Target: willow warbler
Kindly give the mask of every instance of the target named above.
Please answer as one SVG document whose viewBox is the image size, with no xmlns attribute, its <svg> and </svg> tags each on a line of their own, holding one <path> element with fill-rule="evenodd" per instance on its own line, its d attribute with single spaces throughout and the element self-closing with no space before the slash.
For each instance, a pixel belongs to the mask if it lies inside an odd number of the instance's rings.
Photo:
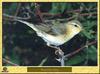
<svg viewBox="0 0 100 74">
<path fill-rule="evenodd" d="M 48 46 L 53 45 L 57 47 L 58 46 L 63 44 L 71 39 L 76 35 L 82 30 L 82 26 L 80 22 L 76 20 L 73 20 L 66 23 L 56 23 L 52 22 L 42 23 L 39 25 L 32 24 L 28 22 L 21 20 L 16 20 L 18 21 L 25 24 L 33 29 L 39 37 L 40 37 L 46 42 Z"/>
</svg>

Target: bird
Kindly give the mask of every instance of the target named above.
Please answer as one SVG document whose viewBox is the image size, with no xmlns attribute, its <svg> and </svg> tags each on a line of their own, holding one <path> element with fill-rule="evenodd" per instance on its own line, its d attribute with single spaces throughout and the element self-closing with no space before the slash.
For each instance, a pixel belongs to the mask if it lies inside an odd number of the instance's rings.
<svg viewBox="0 0 100 74">
<path fill-rule="evenodd" d="M 76 35 L 80 32 L 81 32 L 83 28 L 82 29 L 82 24 L 77 20 L 73 20 L 66 22 L 58 22 L 52 21 L 43 23 L 39 23 L 39 25 L 33 24 L 26 21 L 17 19 L 16 21 L 20 21 L 18 22 L 25 24 L 34 30 L 38 36 L 42 38 L 46 43 L 47 46 L 53 46 L 57 47 L 61 45 L 62 45 L 70 40 Z"/>
<path fill-rule="evenodd" d="M 59 62 L 61 62 L 61 66 L 64 66 L 64 53 L 60 47 L 58 46 L 62 45 L 72 39 L 72 38 L 83 30 L 82 24 L 77 20 L 73 20 L 66 22 L 52 21 L 41 23 L 40 22 L 37 26 L 37 24 L 33 24 L 26 21 L 20 20 L 17 19 L 17 21 L 21 22 L 21 23 L 25 24 L 34 30 L 38 36 L 42 38 L 46 43 L 46 45 L 52 48 L 56 49 L 55 54 L 58 55 L 59 58 L 57 58 L 55 59 Z"/>
</svg>

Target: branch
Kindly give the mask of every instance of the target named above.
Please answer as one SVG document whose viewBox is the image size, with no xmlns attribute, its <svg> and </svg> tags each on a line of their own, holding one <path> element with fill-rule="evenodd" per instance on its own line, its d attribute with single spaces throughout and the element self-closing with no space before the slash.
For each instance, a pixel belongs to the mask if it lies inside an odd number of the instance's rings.
<svg viewBox="0 0 100 74">
<path fill-rule="evenodd" d="M 98 12 L 94 12 L 90 13 L 86 13 L 80 14 L 82 16 L 92 15 L 96 15 L 97 13 Z"/>
<path fill-rule="evenodd" d="M 42 15 L 45 16 L 61 16 L 61 14 L 57 14 L 49 13 L 42 12 Z M 65 14 L 76 12 L 76 13 L 80 12 L 80 9 L 75 9 L 77 10 L 65 11 L 66 13 Z M 83 16 L 89 15 L 89 13 L 82 13 L 81 15 Z M 94 9 L 91 9 L 91 11 L 93 10 L 97 10 L 97 8 L 92 8 Z M 93 12 L 92 12 L 94 16 L 94 14 L 98 14 Z M 84 14 L 85 14 L 86 15 L 84 15 Z"/>
<path fill-rule="evenodd" d="M 43 16 L 40 10 L 39 4 L 35 3 L 36 14 L 38 15 L 42 23 L 43 22 L 44 22 Z"/>
<path fill-rule="evenodd" d="M 47 61 L 48 57 L 47 57 L 43 59 L 39 65 L 39 66 L 43 66 L 46 61 Z"/>
<path fill-rule="evenodd" d="M 42 12 L 42 15 L 45 16 L 61 16 L 61 14 L 57 14 L 49 13 Z"/>
<path fill-rule="evenodd" d="M 3 59 L 4 62 L 9 64 L 13 66 L 19 66 L 19 65 L 12 62 L 4 58 Z"/>
<path fill-rule="evenodd" d="M 88 43 L 82 47 L 68 54 L 64 55 L 64 52 L 58 47 L 56 47 L 48 45 L 50 47 L 56 49 L 55 54 L 58 55 L 59 59 L 55 59 L 61 63 L 61 66 L 64 66 L 65 61 L 64 63 L 65 58 L 71 57 L 72 56 L 84 49 L 86 47 L 94 44 L 98 41 L 94 40 L 96 41 L 91 41 L 93 42 Z"/>
<path fill-rule="evenodd" d="M 18 3 L 18 5 L 14 16 L 16 17 L 17 16 L 21 6 L 21 3 Z"/>
<path fill-rule="evenodd" d="M 3 17 L 5 18 L 2 19 L 11 20 L 9 21 L 14 21 L 14 19 L 18 19 L 25 20 L 30 19 L 30 16 L 24 17 L 26 18 L 15 16 L 14 16 L 3 13 Z"/>
<path fill-rule="evenodd" d="M 98 41 L 95 41 L 97 40 L 93 41 L 89 43 L 78 49 L 68 54 L 67 54 L 64 56 L 65 58 L 70 57 L 74 55 L 84 49 L 86 47 L 94 44 Z"/>
<path fill-rule="evenodd" d="M 78 9 L 74 10 L 66 11 L 66 13 L 71 13 L 76 12 L 80 12 L 81 9 Z M 92 8 L 94 9 L 90 9 L 90 11 L 97 10 L 97 8 Z M 86 10 L 88 9 L 83 9 Z"/>
<path fill-rule="evenodd" d="M 78 14 L 77 18 L 78 17 L 85 16 L 90 16 L 97 15 L 97 12 L 93 12 L 91 13 L 86 13 Z M 67 22 L 68 21 L 75 18 L 77 16 L 74 16 L 67 18 Z"/>
</svg>

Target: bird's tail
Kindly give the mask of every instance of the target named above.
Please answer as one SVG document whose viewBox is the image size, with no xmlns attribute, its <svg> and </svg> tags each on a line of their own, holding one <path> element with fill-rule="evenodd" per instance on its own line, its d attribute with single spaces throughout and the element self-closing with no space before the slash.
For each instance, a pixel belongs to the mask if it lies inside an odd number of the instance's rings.
<svg viewBox="0 0 100 74">
<path fill-rule="evenodd" d="M 17 19 L 16 21 L 23 23 L 30 27 L 35 31 L 37 31 L 35 32 L 39 31 L 34 25 L 34 24 L 21 20 L 19 20 Z"/>
</svg>

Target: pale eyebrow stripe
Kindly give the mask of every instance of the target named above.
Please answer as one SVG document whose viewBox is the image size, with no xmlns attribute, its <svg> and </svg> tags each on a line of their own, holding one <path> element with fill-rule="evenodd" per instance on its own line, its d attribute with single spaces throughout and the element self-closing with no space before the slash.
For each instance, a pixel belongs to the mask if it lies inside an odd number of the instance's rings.
<svg viewBox="0 0 100 74">
<path fill-rule="evenodd" d="M 76 25 L 77 25 L 79 24 L 73 23 L 71 24 Z"/>
</svg>

